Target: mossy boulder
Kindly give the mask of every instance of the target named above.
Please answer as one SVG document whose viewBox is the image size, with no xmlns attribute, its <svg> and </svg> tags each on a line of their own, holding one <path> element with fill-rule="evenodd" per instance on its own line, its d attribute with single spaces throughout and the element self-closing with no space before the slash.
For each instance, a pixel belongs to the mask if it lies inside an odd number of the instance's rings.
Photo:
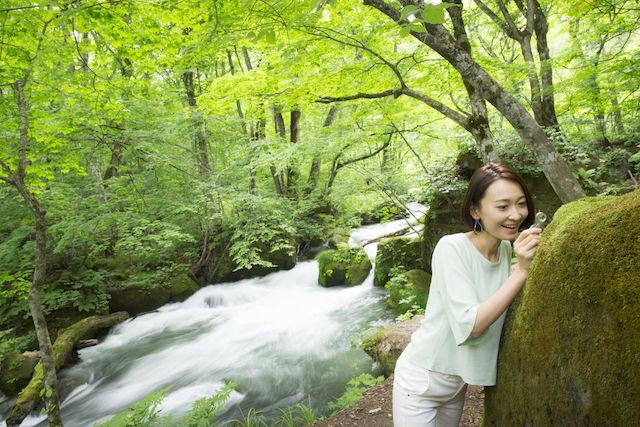
<svg viewBox="0 0 640 427">
<path fill-rule="evenodd" d="M 171 297 L 171 291 L 170 287 L 158 286 L 151 286 L 147 284 L 133 284 L 126 287 L 113 288 L 108 291 L 111 296 L 109 303 L 110 312 L 125 311 L 133 315 L 155 310 L 169 302 Z"/>
<path fill-rule="evenodd" d="M 182 301 L 184 300 L 193 294 L 199 289 L 198 285 L 189 278 L 186 273 L 181 273 L 176 275 L 169 281 L 170 297 L 170 301 Z"/>
<path fill-rule="evenodd" d="M 399 267 L 406 271 L 414 269 L 420 269 L 424 267 L 421 252 L 421 244 L 419 238 L 414 238 L 398 237 L 396 238 L 383 239 L 378 246 L 375 261 L 374 282 L 374 286 L 383 286 L 389 281 L 392 276 L 392 269 Z"/>
<path fill-rule="evenodd" d="M 316 258 L 319 263 L 319 284 L 325 287 L 341 285 L 345 285 L 353 286 L 361 284 L 367 277 L 372 267 L 371 263 L 365 251 L 361 248 L 354 248 L 346 250 L 327 250 L 320 253 Z"/>
<path fill-rule="evenodd" d="M 40 353 L 35 351 L 20 353 L 16 352 L 5 355 L 0 361 L 0 392 L 8 396 L 14 396 L 28 384 L 32 376 L 33 371 L 40 359 Z"/>
<path fill-rule="evenodd" d="M 388 327 L 377 330 L 364 340 L 362 344 L 362 349 L 381 365 L 383 371 L 386 377 L 394 372 L 396 361 L 404 349 L 410 341 L 412 335 L 420 325 L 420 323 L 424 316 L 415 316 L 410 320 L 402 322 L 398 322 Z"/>
<path fill-rule="evenodd" d="M 640 189 L 626 195 L 584 199 L 565 205 L 558 210 L 553 221 L 544 231 L 525 288 L 507 316 L 499 355 L 497 385 L 487 389 L 484 426 L 545 426 L 549 425 L 614 426 L 636 425 L 640 419 L 640 292 Z"/>
<path fill-rule="evenodd" d="M 398 314 L 404 314 L 415 306 L 422 308 L 426 306 L 427 299 L 431 280 L 431 275 L 424 270 L 414 269 L 397 276 L 388 281 L 385 287 L 389 296 L 386 304 Z"/>
</svg>

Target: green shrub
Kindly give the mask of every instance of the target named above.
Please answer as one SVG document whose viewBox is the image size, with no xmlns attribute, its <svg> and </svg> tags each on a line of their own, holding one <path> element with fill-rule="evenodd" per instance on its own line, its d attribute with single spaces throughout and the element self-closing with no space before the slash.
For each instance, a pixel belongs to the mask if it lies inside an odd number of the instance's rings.
<svg viewBox="0 0 640 427">
<path fill-rule="evenodd" d="M 333 414 L 351 406 L 361 399 L 365 392 L 373 386 L 384 382 L 384 377 L 382 376 L 375 377 L 369 373 L 365 373 L 352 378 L 348 383 L 347 388 L 343 395 L 328 404 L 329 409 L 334 410 Z"/>
</svg>

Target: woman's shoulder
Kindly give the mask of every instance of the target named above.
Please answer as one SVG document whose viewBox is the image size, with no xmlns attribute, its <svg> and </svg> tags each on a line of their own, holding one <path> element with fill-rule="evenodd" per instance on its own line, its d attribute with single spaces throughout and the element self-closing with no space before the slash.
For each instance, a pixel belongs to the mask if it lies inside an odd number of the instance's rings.
<svg viewBox="0 0 640 427">
<path fill-rule="evenodd" d="M 456 233 L 450 234 L 441 237 L 437 244 L 435 249 L 446 250 L 444 249 L 454 250 L 462 248 L 467 244 L 468 238 L 465 233 Z"/>
</svg>

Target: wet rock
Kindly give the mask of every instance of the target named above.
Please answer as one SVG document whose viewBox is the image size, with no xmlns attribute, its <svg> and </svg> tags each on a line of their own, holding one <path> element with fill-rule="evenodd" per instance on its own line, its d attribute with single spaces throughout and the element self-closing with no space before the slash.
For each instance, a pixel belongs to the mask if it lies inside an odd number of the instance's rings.
<svg viewBox="0 0 640 427">
<path fill-rule="evenodd" d="M 370 271 L 372 266 L 366 253 L 362 248 L 354 248 L 346 250 L 329 250 L 321 252 L 316 258 L 319 263 L 319 277 L 318 281 L 322 286 L 327 287 L 341 285 L 355 286 L 363 283 Z"/>
<path fill-rule="evenodd" d="M 394 372 L 396 361 L 404 349 L 410 341 L 412 335 L 417 329 L 424 316 L 416 316 L 410 320 L 405 322 L 397 322 L 391 326 L 380 330 L 372 337 L 366 340 L 363 344 L 363 349 L 373 358 L 380 363 L 386 377 Z"/>
</svg>

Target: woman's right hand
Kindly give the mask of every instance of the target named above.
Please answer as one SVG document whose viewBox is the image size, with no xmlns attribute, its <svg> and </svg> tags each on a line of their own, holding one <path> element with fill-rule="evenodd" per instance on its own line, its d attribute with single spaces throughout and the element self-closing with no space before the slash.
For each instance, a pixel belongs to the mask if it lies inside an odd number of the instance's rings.
<svg viewBox="0 0 640 427">
<path fill-rule="evenodd" d="M 536 252 L 542 230 L 539 228 L 531 228 L 522 231 L 514 243 L 514 250 L 518 260 L 517 267 L 528 273 L 531 262 Z"/>
</svg>

